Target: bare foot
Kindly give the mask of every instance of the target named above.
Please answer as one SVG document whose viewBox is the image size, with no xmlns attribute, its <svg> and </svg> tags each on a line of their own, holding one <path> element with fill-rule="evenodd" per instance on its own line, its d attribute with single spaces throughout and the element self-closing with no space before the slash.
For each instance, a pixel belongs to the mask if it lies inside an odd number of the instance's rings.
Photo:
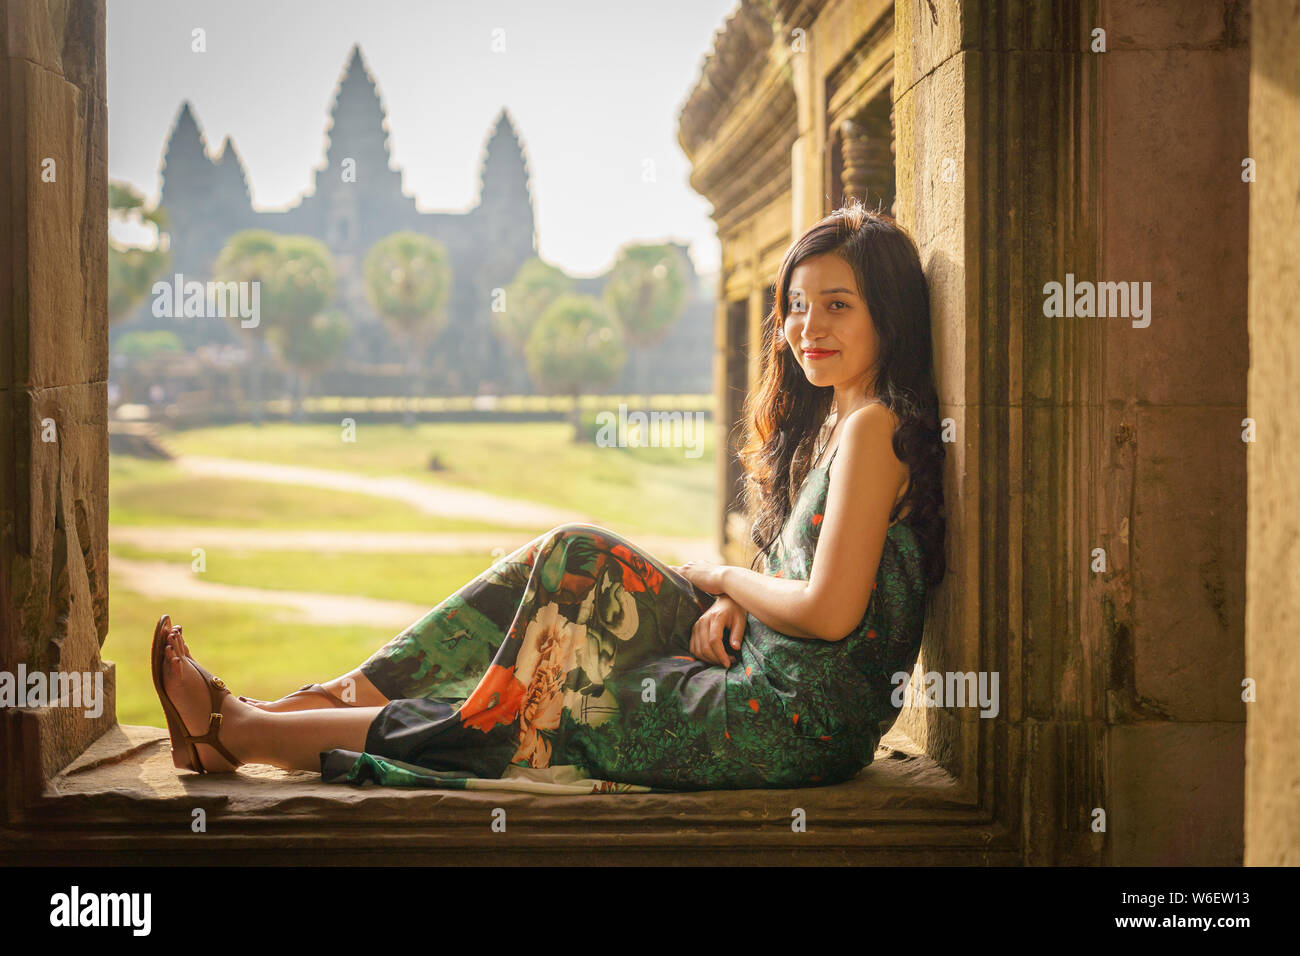
<svg viewBox="0 0 1300 956">
<path fill-rule="evenodd" d="M 256 708 L 265 712 L 280 713 L 319 709 L 329 709 L 332 705 L 322 698 L 313 697 L 283 698 L 273 701 L 261 701 L 241 696 L 237 698 L 243 703 Z"/>
<path fill-rule="evenodd" d="M 168 696 L 180 714 L 188 734 L 192 736 L 200 736 L 208 732 L 212 709 L 212 700 L 206 682 L 195 666 L 190 663 L 193 659 L 186 648 L 180 626 L 173 626 L 168 634 L 163 673 L 164 688 Z M 230 695 L 223 695 L 218 709 L 223 718 L 218 725 L 220 742 L 236 757 L 240 757 L 239 751 L 232 745 L 229 725 L 239 706 Z M 236 767 L 207 744 L 196 744 L 200 761 L 204 769 L 210 772 L 230 772 Z"/>
<path fill-rule="evenodd" d="M 336 700 L 318 692 L 306 692 L 305 688 L 274 701 L 262 701 L 240 696 L 240 701 L 264 712 L 283 713 L 336 708 L 341 707 L 385 706 L 390 701 L 361 672 L 357 670 L 316 686 L 322 688 Z"/>
</svg>

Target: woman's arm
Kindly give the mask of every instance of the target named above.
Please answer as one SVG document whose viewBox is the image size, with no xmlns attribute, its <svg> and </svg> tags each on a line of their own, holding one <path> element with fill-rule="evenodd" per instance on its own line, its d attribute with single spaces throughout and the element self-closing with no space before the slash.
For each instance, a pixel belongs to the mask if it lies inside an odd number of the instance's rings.
<svg viewBox="0 0 1300 956">
<path fill-rule="evenodd" d="M 844 422 L 836 465 L 831 474 L 825 514 L 809 580 L 784 579 L 734 566 L 687 565 L 681 572 L 709 593 L 727 593 L 765 625 L 791 636 L 837 641 L 851 633 L 865 614 L 884 545 L 890 511 L 908 475 L 908 467 L 896 457 L 891 443 L 896 421 L 891 410 L 880 404 L 871 404 L 851 414 Z"/>
</svg>

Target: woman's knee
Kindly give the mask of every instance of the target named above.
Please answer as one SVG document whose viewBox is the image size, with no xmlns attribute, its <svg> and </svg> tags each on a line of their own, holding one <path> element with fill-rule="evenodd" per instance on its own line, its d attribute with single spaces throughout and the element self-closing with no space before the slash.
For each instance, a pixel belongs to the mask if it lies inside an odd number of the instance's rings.
<svg viewBox="0 0 1300 956">
<path fill-rule="evenodd" d="M 598 526 L 593 524 L 580 522 L 568 522 L 554 527 L 547 532 L 547 538 L 557 538 L 581 536 L 589 537 L 603 530 Z"/>
</svg>

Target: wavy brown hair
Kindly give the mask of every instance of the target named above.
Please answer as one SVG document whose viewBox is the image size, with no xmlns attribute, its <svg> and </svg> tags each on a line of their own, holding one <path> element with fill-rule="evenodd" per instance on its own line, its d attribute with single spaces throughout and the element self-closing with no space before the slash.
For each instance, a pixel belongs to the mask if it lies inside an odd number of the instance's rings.
<svg viewBox="0 0 1300 956">
<path fill-rule="evenodd" d="M 927 586 L 936 585 L 945 575 L 944 541 L 945 525 L 942 478 L 945 449 L 940 439 L 937 391 L 934 383 L 928 289 L 914 241 L 893 218 L 855 203 L 832 212 L 805 232 L 787 251 L 775 282 L 773 308 L 765 318 L 761 381 L 746 400 L 747 435 L 740 457 L 746 471 L 745 502 L 754 519 L 752 538 L 759 549 L 752 566 L 765 559 L 792 509 L 798 491 L 811 466 L 813 446 L 832 405 L 833 388 L 812 386 L 788 345 L 783 328 L 789 308 L 789 283 L 794 267 L 807 258 L 826 253 L 838 255 L 851 266 L 881 342 L 875 372 L 875 396 L 896 414 L 900 423 L 893 437 L 894 454 L 910 469 L 910 488 L 890 513 L 891 523 L 904 508 L 911 507 L 903 521 L 914 530 L 922 547 Z"/>
</svg>

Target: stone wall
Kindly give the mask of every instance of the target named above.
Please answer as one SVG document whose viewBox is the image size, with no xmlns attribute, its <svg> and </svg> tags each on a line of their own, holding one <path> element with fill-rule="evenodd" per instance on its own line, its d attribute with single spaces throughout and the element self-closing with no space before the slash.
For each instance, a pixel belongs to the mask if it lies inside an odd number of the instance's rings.
<svg viewBox="0 0 1300 956">
<path fill-rule="evenodd" d="M 1245 713 L 1239 697 L 1244 636 L 1245 456 L 1239 424 L 1245 413 L 1247 195 L 1238 176 L 1245 145 L 1249 55 L 1246 8 L 1237 3 L 969 2 L 938 6 L 918 1 L 896 5 L 895 97 L 899 218 L 915 232 L 931 284 L 939 397 L 960 435 L 949 457 L 950 567 L 924 653 L 927 670 L 993 668 L 1002 674 L 1004 717 L 989 729 L 972 714 L 906 713 L 901 722 L 939 760 L 958 761 L 978 734 L 981 762 L 996 751 L 989 798 L 1023 820 L 1027 862 L 1230 864 L 1241 860 L 1241 780 Z M 1045 316 L 1044 286 L 1079 281 L 1150 282 L 1151 318 Z"/>
<path fill-rule="evenodd" d="M 1300 658 L 1296 653 L 1300 622 L 1300 438 L 1300 290 L 1300 48 L 1300 1 L 1277 0 L 1252 5 L 1249 155 L 1256 163 L 1256 181 L 1250 185 L 1249 324 L 1251 355 L 1246 409 L 1258 428 L 1256 442 L 1247 447 L 1248 524 L 1245 674 L 1257 683 L 1257 701 L 1248 704 L 1245 773 L 1245 861 L 1247 865 L 1300 865 Z"/>
<path fill-rule="evenodd" d="M 71 760 L 114 722 L 113 673 L 102 664 L 100 648 L 108 629 L 107 503 L 108 447 L 106 412 L 107 340 L 107 199 L 104 0 L 3 0 L 0 4 L 0 161 L 7 165 L 0 179 L 0 310 L 0 544 L 0 671 L 104 673 L 105 700 L 100 718 L 88 719 L 80 708 L 58 707 L 2 711 L 6 805 L 15 807 L 19 780 L 29 788 Z"/>
<path fill-rule="evenodd" d="M 1110 862 L 1118 864 L 1238 864 L 1242 858 L 1242 783 L 1246 712 L 1239 693 L 1244 670 L 1246 447 L 1241 438 L 1248 356 L 1246 317 L 1249 189 L 1241 180 L 1241 161 L 1246 151 L 1249 90 L 1249 6 L 1232 0 L 1186 4 L 1102 2 L 1095 23 L 1106 28 L 1095 109 L 1100 125 L 1099 279 L 1151 281 L 1151 324 L 1143 328 L 1121 320 L 1107 323 L 1103 358 L 1104 378 L 1094 395 L 1105 403 L 1095 476 L 1096 538 L 1111 558 L 1111 573 L 1084 598 L 1101 600 L 1104 618 L 1088 617 L 1103 654 L 1108 728 L 1106 776 L 1111 823 Z"/>
</svg>

